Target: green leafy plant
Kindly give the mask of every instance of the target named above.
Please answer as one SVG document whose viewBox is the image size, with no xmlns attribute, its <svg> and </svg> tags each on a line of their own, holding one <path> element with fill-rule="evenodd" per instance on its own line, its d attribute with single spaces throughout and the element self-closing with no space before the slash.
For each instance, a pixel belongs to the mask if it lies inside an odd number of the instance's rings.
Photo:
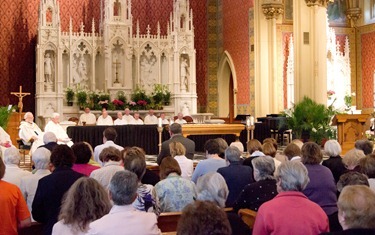
<svg viewBox="0 0 375 235">
<path fill-rule="evenodd" d="M 0 126 L 5 130 L 7 126 L 10 116 L 13 110 L 14 109 L 7 107 L 9 106 L 4 106 L 6 107 L 0 107 Z"/>
<path fill-rule="evenodd" d="M 65 91 L 65 97 L 67 102 L 70 103 L 68 102 L 73 102 L 74 100 L 75 93 L 73 89 L 71 87 L 67 87 Z"/>
<path fill-rule="evenodd" d="M 291 109 L 285 110 L 282 114 L 287 117 L 287 127 L 291 129 L 296 138 L 301 138 L 303 132 L 308 132 L 310 135 L 310 140 L 311 140 L 319 144 L 321 144 L 324 139 L 328 139 L 335 138 L 336 132 L 331 125 L 331 120 L 334 115 L 338 113 L 334 108 L 333 105 L 326 107 L 325 105 L 317 103 L 308 97 L 304 97 L 303 100 L 295 104 Z"/>
<path fill-rule="evenodd" d="M 81 110 L 82 109 L 87 105 L 88 92 L 85 90 L 78 90 L 76 91 L 77 103 Z"/>
</svg>

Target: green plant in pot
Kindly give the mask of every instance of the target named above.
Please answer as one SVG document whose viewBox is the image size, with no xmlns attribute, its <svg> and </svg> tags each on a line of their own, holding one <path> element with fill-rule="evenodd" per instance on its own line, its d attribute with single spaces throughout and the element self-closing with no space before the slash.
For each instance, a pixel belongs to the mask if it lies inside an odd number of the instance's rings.
<svg viewBox="0 0 375 235">
<path fill-rule="evenodd" d="M 80 108 L 80 109 L 84 109 L 84 108 L 87 104 L 87 100 L 88 96 L 87 92 L 84 90 L 77 90 L 76 94 L 77 102 L 77 103 Z"/>
<path fill-rule="evenodd" d="M 13 110 L 12 107 L 4 106 L 6 107 L 0 107 L 0 126 L 5 130 L 6 130 L 9 119 L 11 114 Z"/>
<path fill-rule="evenodd" d="M 69 87 L 67 87 L 65 91 L 65 96 L 67 103 L 68 106 L 72 106 L 73 104 L 75 93 L 73 89 Z"/>
<path fill-rule="evenodd" d="M 305 96 L 301 101 L 293 105 L 293 107 L 281 113 L 286 117 L 287 127 L 292 130 L 295 138 L 301 139 L 301 138 L 305 140 L 308 139 L 317 143 L 320 144 L 325 140 L 337 137 L 336 136 L 336 132 L 331 125 L 331 119 L 337 112 L 332 105 L 326 107 L 325 105 L 317 103 L 308 97 Z M 307 134 L 308 136 L 303 137 L 303 133 Z"/>
</svg>

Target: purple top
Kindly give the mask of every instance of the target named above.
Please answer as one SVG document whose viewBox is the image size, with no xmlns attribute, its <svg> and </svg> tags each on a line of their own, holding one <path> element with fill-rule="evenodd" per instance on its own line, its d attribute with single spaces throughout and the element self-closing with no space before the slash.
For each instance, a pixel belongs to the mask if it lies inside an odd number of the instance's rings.
<svg viewBox="0 0 375 235">
<path fill-rule="evenodd" d="M 95 170 L 100 168 L 101 167 L 90 165 L 92 164 L 74 164 L 72 168 L 72 170 L 73 170 L 79 173 L 83 174 L 87 176 L 90 176 L 91 172 Z"/>
<path fill-rule="evenodd" d="M 324 210 L 327 215 L 330 215 L 337 212 L 337 199 L 336 192 L 337 190 L 334 178 L 331 171 L 326 167 L 319 164 L 305 164 L 308 171 L 308 175 L 310 179 L 310 181 L 307 186 L 303 192 L 310 200 L 316 203 Z"/>
</svg>

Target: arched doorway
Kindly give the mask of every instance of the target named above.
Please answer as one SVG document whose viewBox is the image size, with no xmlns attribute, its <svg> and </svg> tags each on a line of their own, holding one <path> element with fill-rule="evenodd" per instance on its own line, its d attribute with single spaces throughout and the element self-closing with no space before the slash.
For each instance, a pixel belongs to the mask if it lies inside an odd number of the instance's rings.
<svg viewBox="0 0 375 235">
<path fill-rule="evenodd" d="M 219 64 L 218 75 L 217 74 L 218 80 L 218 116 L 224 118 L 228 118 L 229 122 L 233 122 L 234 118 L 237 114 L 237 108 L 236 104 L 237 100 L 236 98 L 237 94 L 237 79 L 233 61 L 229 53 L 225 50 Z"/>
</svg>

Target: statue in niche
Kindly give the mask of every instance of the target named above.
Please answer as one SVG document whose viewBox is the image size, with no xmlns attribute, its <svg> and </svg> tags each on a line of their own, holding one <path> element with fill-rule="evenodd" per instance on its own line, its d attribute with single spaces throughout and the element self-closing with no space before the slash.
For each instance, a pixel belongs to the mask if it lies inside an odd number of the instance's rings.
<svg viewBox="0 0 375 235">
<path fill-rule="evenodd" d="M 50 53 L 46 53 L 45 55 L 44 64 L 44 76 L 45 80 L 43 80 L 47 83 L 53 83 L 53 76 L 54 66 L 51 56 L 50 58 Z"/>
<path fill-rule="evenodd" d="M 181 89 L 187 91 L 189 91 L 189 86 L 188 88 L 189 80 L 189 66 L 186 58 L 182 58 L 180 66 L 181 84 Z"/>
<path fill-rule="evenodd" d="M 120 16 L 121 14 L 121 2 L 120 4 L 119 0 L 116 0 L 114 3 L 114 16 Z"/>
<path fill-rule="evenodd" d="M 141 58 L 140 68 L 141 66 L 141 76 L 142 84 L 146 91 L 152 91 L 153 87 L 153 83 L 154 84 L 157 82 L 155 76 L 156 70 L 155 72 L 156 66 L 156 64 L 157 60 L 155 56 L 151 57 L 148 61 L 147 57 L 143 56 Z"/>
<path fill-rule="evenodd" d="M 80 84 L 81 87 L 87 88 L 88 86 L 88 80 L 87 65 L 85 59 L 83 55 L 80 55 L 77 59 L 73 60 L 73 83 L 76 84 Z"/>
</svg>

